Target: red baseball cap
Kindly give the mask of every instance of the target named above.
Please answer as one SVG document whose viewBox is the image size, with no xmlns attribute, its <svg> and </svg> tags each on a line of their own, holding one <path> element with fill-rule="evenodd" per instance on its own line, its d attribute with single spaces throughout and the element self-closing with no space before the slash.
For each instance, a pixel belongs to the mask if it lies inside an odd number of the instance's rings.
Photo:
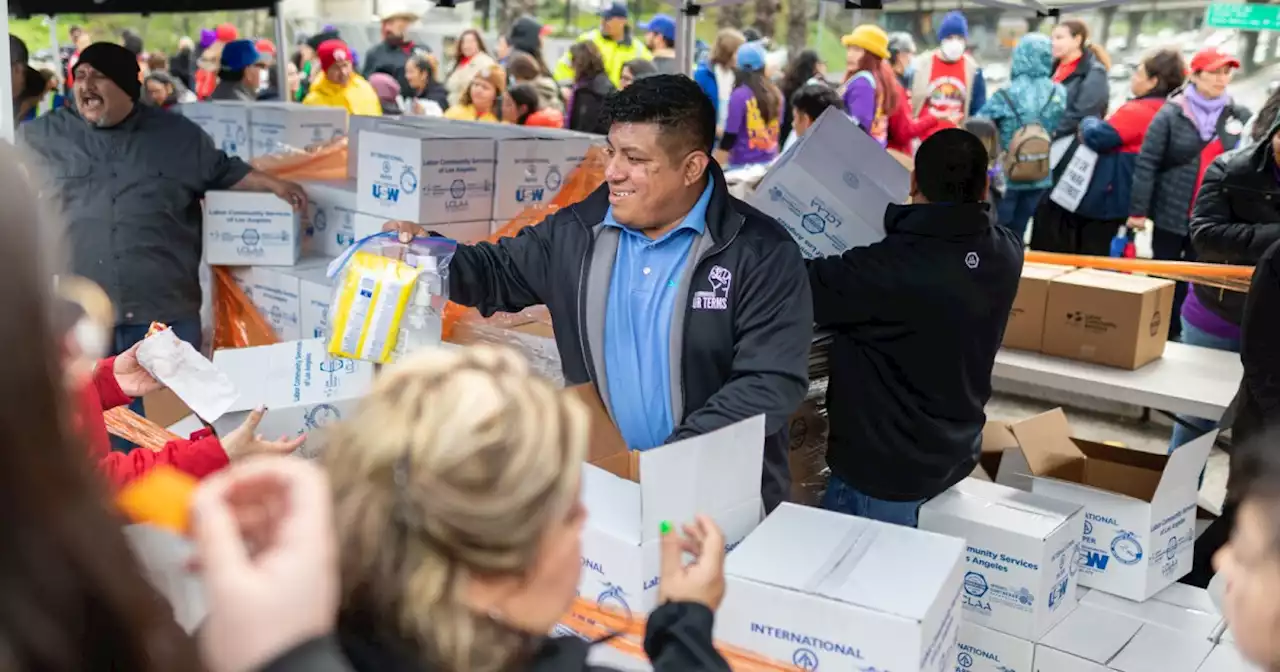
<svg viewBox="0 0 1280 672">
<path fill-rule="evenodd" d="M 1207 47 L 1195 53 L 1190 62 L 1190 68 L 1192 72 L 1215 71 L 1225 67 L 1240 68 L 1242 63 L 1235 57 L 1225 53 L 1214 47 Z"/>
<path fill-rule="evenodd" d="M 260 39 L 255 43 L 256 49 L 262 54 L 266 54 L 273 55 L 277 53 L 274 45 L 269 39 Z"/>
</svg>

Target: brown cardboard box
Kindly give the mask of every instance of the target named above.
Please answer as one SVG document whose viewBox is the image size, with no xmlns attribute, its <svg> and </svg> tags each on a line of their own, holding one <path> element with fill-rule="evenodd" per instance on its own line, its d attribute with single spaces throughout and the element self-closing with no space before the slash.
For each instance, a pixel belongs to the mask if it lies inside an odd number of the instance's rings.
<svg viewBox="0 0 1280 672">
<path fill-rule="evenodd" d="M 1172 281 L 1149 277 L 1085 269 L 1052 278 L 1049 287 L 1042 350 L 1046 354 L 1128 369 L 1136 369 L 1162 356 L 1167 338 L 1174 288 Z"/>
<path fill-rule="evenodd" d="M 565 393 L 575 396 L 586 405 L 590 419 L 590 429 L 587 462 L 606 470 L 615 475 L 639 483 L 639 451 L 630 451 L 611 418 L 594 384 L 591 382 L 566 388 Z"/>
<path fill-rule="evenodd" d="M 998 473 L 1002 457 L 1007 449 L 1018 447 L 1017 439 L 1013 434 L 1008 423 L 999 421 L 988 421 L 984 426 L 982 434 L 981 451 L 978 465 L 970 476 L 982 480 L 993 481 Z"/>
<path fill-rule="evenodd" d="M 1046 264 L 1024 263 L 1018 289 L 1004 334 L 1003 347 L 1023 350 L 1040 351 L 1044 332 L 1046 308 L 1050 281 L 1054 278 L 1074 270 L 1074 267 Z"/>
<path fill-rule="evenodd" d="M 163 428 L 171 426 L 188 416 L 192 415 L 192 411 L 182 402 L 172 390 L 165 388 L 143 396 L 143 407 L 147 419 Z"/>
</svg>

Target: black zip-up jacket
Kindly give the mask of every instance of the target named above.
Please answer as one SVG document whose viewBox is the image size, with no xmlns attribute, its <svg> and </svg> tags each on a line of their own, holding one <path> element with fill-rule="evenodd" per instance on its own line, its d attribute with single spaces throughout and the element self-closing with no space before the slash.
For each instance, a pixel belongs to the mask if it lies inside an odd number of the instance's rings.
<svg viewBox="0 0 1280 672">
<path fill-rule="evenodd" d="M 808 359 L 812 338 L 812 300 L 799 249 L 778 222 L 729 195 L 721 170 L 713 161 L 707 171 L 714 183 L 706 217 L 706 232 L 695 242 L 679 286 L 670 340 L 673 417 L 678 420 L 669 442 L 704 434 L 762 413 L 767 416 L 761 493 L 769 511 L 786 498 L 790 484 L 787 431 L 789 417 L 804 399 L 808 388 Z M 594 382 L 607 408 L 612 408 L 604 362 L 605 310 L 620 231 L 601 225 L 609 205 L 607 182 L 585 199 L 500 242 L 460 246 L 449 265 L 450 300 L 479 309 L 484 316 L 545 304 L 551 313 L 566 385 Z"/>
<path fill-rule="evenodd" d="M 315 639 L 298 646 L 264 667 L 260 672 L 430 672 L 436 668 L 419 659 L 411 646 L 385 633 L 372 632 L 367 623 L 352 623 L 346 618 L 337 636 Z M 730 667 L 712 644 L 713 613 L 704 605 L 693 603 L 668 603 L 658 607 L 647 619 L 644 648 L 655 672 L 728 672 Z M 519 669 L 529 672 L 609 672 L 609 668 L 588 664 L 588 653 L 593 644 L 573 636 L 543 638 L 529 662 Z"/>
<path fill-rule="evenodd" d="M 977 461 L 986 405 L 991 393 L 991 373 L 1018 287 L 1023 257 L 1021 242 L 1005 228 L 991 224 L 986 203 L 889 206 L 885 216 L 886 238 L 875 244 L 807 262 L 817 326 L 836 330 L 830 353 L 831 371 L 827 395 L 829 430 L 827 462 L 834 475 L 869 497 L 896 502 L 933 498 L 971 473 Z"/>
<path fill-rule="evenodd" d="M 391 44 L 384 40 L 371 48 L 366 54 L 362 66 L 361 75 L 367 79 L 375 72 L 381 72 L 393 76 L 400 85 L 402 92 L 411 92 L 413 88 L 408 81 L 405 72 L 406 66 L 409 59 L 415 52 L 428 53 L 429 50 L 410 41 L 405 41 L 399 44 Z"/>
<path fill-rule="evenodd" d="M 1105 117 L 1109 101 L 1109 87 L 1106 70 L 1090 50 L 1086 49 L 1074 69 L 1062 83 L 1067 92 L 1067 106 L 1057 128 L 1052 134 L 1055 139 L 1075 135 L 1082 120 L 1089 116 Z"/>
<path fill-rule="evenodd" d="M 1272 139 L 1280 128 L 1278 124 L 1252 150 L 1225 154 L 1215 159 L 1206 172 L 1190 223 L 1191 236 L 1199 261 L 1244 265 L 1254 265 L 1268 248 L 1280 238 L 1280 183 L 1273 154 Z M 1244 294 L 1201 285 L 1193 285 L 1197 297 L 1206 308 L 1234 324 L 1241 324 L 1246 300 Z"/>
<path fill-rule="evenodd" d="M 1243 376 L 1241 386 L 1233 403 L 1233 445 L 1244 447 L 1253 445 L 1269 429 L 1280 427 L 1280 353 L 1276 346 L 1280 341 L 1280 240 L 1273 242 L 1257 261 L 1249 292 L 1246 299 L 1241 327 L 1241 358 L 1243 366 Z M 1233 474 L 1236 457 L 1233 453 Z M 1232 477 L 1228 481 L 1228 491 L 1231 485 Z"/>
</svg>

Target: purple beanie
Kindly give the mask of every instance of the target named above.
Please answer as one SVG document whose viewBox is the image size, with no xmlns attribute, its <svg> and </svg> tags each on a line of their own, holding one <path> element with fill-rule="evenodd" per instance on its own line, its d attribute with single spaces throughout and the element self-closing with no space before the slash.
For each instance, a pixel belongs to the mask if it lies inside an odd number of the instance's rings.
<svg viewBox="0 0 1280 672">
<path fill-rule="evenodd" d="M 215 30 L 205 28 L 207 29 L 201 29 L 198 45 L 201 50 L 206 49 L 212 45 L 217 39 Z"/>
</svg>

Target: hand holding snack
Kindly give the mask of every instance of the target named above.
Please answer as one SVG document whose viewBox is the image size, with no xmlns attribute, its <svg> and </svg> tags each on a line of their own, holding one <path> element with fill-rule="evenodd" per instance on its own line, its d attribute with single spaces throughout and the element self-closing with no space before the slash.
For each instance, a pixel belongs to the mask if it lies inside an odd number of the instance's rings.
<svg viewBox="0 0 1280 672">
<path fill-rule="evenodd" d="M 144 341 L 139 341 L 126 351 L 117 356 L 114 361 L 114 372 L 116 380 L 123 392 L 134 399 L 165 388 L 164 384 L 159 381 L 138 362 L 137 351 Z"/>
</svg>

